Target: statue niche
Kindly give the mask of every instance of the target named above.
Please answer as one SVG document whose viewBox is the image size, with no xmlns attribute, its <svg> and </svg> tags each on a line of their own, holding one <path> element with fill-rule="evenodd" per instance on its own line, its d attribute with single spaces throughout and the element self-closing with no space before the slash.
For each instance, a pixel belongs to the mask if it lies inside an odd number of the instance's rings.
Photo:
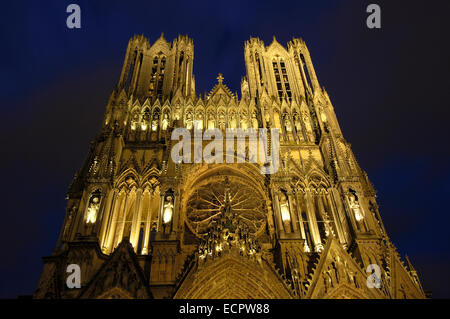
<svg viewBox="0 0 450 319">
<path fill-rule="evenodd" d="M 169 233 L 170 231 L 170 224 L 172 220 L 173 216 L 173 208 L 174 208 L 172 195 L 168 195 L 165 199 L 163 207 L 163 212 L 162 216 L 163 226 L 164 233 Z"/>
<path fill-rule="evenodd" d="M 164 131 L 168 129 L 170 120 L 169 121 L 169 116 L 167 112 L 165 112 L 163 116 L 162 124 L 161 125 L 161 129 Z"/>
<path fill-rule="evenodd" d="M 313 130 L 308 113 L 305 109 L 302 113 L 303 121 L 304 122 L 307 135 L 310 142 L 314 142 L 314 135 Z"/>
<path fill-rule="evenodd" d="M 159 111 L 157 110 L 155 110 L 153 116 L 151 128 L 153 132 L 156 132 L 158 128 L 159 120 L 160 116 L 159 115 Z"/>
<path fill-rule="evenodd" d="M 200 111 L 197 115 L 196 118 L 194 125 L 194 129 L 197 130 L 203 130 L 203 112 Z"/>
<path fill-rule="evenodd" d="M 293 138 L 292 133 L 292 126 L 290 117 L 286 112 L 283 117 L 284 126 L 286 137 L 287 140 L 292 141 Z"/>
<path fill-rule="evenodd" d="M 304 141 L 304 140 L 301 123 L 298 115 L 297 112 L 294 112 L 293 119 L 296 132 L 298 137 L 300 141 Z"/>
<path fill-rule="evenodd" d="M 214 116 L 212 112 L 209 112 L 208 115 L 208 129 L 214 129 L 215 127 L 215 120 Z"/>
<path fill-rule="evenodd" d="M 191 111 L 189 111 L 186 115 L 185 124 L 187 129 L 190 130 L 193 128 L 193 116 Z"/>
<path fill-rule="evenodd" d="M 84 229 L 86 234 L 89 235 L 93 231 L 95 223 L 96 223 L 100 209 L 101 199 L 101 194 L 100 190 L 95 190 L 97 191 L 93 192 L 89 198 L 88 203 L 85 214 L 85 225 Z"/>
<path fill-rule="evenodd" d="M 350 190 L 348 195 L 347 196 L 349 202 L 349 206 L 355 218 L 357 227 L 359 230 L 364 232 L 367 231 L 367 228 L 364 221 L 364 216 L 355 191 L 351 190 Z"/>
<path fill-rule="evenodd" d="M 143 112 L 141 124 L 141 129 L 144 131 L 146 131 L 148 126 L 148 124 L 150 121 L 150 111 L 147 107 L 144 112 Z"/>
<path fill-rule="evenodd" d="M 243 130 L 247 130 L 248 126 L 247 119 L 248 116 L 246 111 L 243 111 L 240 115 L 240 126 Z"/>
<path fill-rule="evenodd" d="M 251 116 L 251 120 L 252 126 L 255 130 L 257 130 L 259 126 L 257 116 L 256 111 L 253 111 Z"/>
<path fill-rule="evenodd" d="M 280 206 L 281 218 L 283 223 L 284 229 L 286 233 L 290 233 L 292 231 L 291 226 L 291 216 L 290 212 L 289 203 L 287 196 L 282 192 L 280 194 Z"/>
</svg>

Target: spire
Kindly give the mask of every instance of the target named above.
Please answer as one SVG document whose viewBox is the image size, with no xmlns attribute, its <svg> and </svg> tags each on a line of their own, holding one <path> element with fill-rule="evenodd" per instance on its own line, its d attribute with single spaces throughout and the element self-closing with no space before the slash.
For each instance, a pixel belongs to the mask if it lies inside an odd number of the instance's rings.
<svg viewBox="0 0 450 319">
<path fill-rule="evenodd" d="M 279 43 L 277 40 L 275 35 L 273 35 L 273 39 L 272 44 L 275 43 Z"/>
<path fill-rule="evenodd" d="M 219 84 L 222 84 L 224 78 L 222 74 L 223 73 L 219 73 L 217 78 L 215 79 L 217 79 Z"/>
</svg>

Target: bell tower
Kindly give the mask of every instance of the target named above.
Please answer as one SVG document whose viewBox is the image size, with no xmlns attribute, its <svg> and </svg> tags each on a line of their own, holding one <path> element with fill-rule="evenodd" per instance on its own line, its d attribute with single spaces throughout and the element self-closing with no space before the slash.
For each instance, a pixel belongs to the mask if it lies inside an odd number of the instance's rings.
<svg viewBox="0 0 450 319">
<path fill-rule="evenodd" d="M 178 89 L 184 96 L 195 95 L 195 86 L 192 73 L 193 67 L 194 50 L 192 40 L 185 36 L 180 36 L 171 43 L 166 41 L 162 33 L 160 37 L 153 45 L 142 35 L 136 35 L 129 41 L 123 66 L 118 86 L 119 90 L 125 90 L 127 94 L 139 97 L 148 97 L 153 100 L 158 99 L 161 101 L 174 95 Z"/>
</svg>

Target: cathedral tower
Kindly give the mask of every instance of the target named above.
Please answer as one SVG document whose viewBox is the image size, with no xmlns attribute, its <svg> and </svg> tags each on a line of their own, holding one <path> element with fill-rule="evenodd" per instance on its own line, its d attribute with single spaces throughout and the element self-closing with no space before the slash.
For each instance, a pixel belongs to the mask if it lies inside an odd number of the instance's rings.
<svg viewBox="0 0 450 319">
<path fill-rule="evenodd" d="M 163 35 L 152 44 L 141 34 L 129 41 L 120 78 L 108 101 L 99 133 L 91 143 L 85 162 L 74 178 L 67 195 L 68 202 L 63 223 L 54 252 L 44 259 L 44 268 L 34 298 L 377 298 L 425 298 L 417 273 L 408 259 L 405 265 L 387 235 L 376 202 L 376 194 L 366 174 L 359 166 L 349 144 L 343 137 L 330 98 L 318 81 L 308 49 L 302 39 L 294 39 L 284 47 L 274 39 L 268 47 L 259 38 L 252 38 L 244 44 L 246 74 L 241 81 L 241 98 L 228 89 L 220 73 L 212 90 L 203 97 L 196 95 L 193 68 L 194 42 L 186 36 L 179 36 L 170 44 Z M 234 132 L 278 129 L 279 140 L 269 133 L 269 140 L 279 146 L 279 169 L 273 174 L 262 174 L 260 168 L 265 165 L 261 160 L 249 161 L 253 147 L 244 135 L 245 156 L 233 152 L 235 161 L 178 163 L 170 156 L 175 143 L 170 137 L 176 128 L 201 135 L 211 129 Z M 69 288 L 67 284 L 67 267 L 74 264 L 80 267 L 81 288 Z"/>
</svg>

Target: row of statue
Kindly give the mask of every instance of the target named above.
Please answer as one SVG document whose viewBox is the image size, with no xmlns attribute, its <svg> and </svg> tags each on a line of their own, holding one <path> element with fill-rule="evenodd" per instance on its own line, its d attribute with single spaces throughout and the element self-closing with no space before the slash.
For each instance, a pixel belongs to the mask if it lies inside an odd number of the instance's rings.
<svg viewBox="0 0 450 319">
<path fill-rule="evenodd" d="M 187 111 L 185 118 L 185 127 L 190 130 L 195 129 L 201 130 L 218 128 L 222 130 L 229 128 L 235 129 L 239 127 L 243 129 L 253 128 L 258 129 L 260 125 L 256 111 L 251 112 L 250 120 L 248 115 L 245 111 L 239 115 L 233 112 L 229 113 L 228 122 L 224 112 L 219 112 L 217 116 L 211 112 L 208 112 L 205 120 L 203 110 L 194 115 L 192 111 Z M 306 138 L 312 142 L 314 139 L 314 131 L 308 111 L 304 110 L 300 115 L 295 112 L 292 117 L 286 113 L 282 116 L 282 124 L 277 116 L 273 124 L 268 112 L 265 117 L 265 121 L 277 128 L 283 128 L 292 140 L 292 136 L 288 133 L 296 132 L 299 136 L 303 136 L 302 122 L 303 122 Z M 167 130 L 171 124 L 170 117 L 168 112 L 164 112 L 160 120 L 160 115 L 157 111 L 151 116 L 148 108 L 143 114 L 141 119 L 138 111 L 132 112 L 130 123 L 130 127 L 132 131 L 138 130 L 146 131 L 150 125 L 151 132 L 159 129 L 163 131 Z M 174 120 L 177 120 L 181 117 L 175 113 Z"/>
</svg>

